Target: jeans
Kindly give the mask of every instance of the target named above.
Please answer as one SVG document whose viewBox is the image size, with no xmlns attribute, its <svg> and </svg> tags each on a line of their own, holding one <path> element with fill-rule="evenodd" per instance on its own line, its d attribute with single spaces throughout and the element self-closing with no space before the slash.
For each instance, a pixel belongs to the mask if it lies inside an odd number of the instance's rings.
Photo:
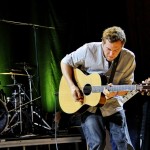
<svg viewBox="0 0 150 150">
<path fill-rule="evenodd" d="M 134 148 L 131 143 L 126 122 L 126 118 L 125 115 L 124 110 L 121 111 L 116 113 L 110 116 L 106 117 L 102 117 L 100 111 L 94 114 L 95 113 L 88 112 L 88 111 L 81 115 L 81 124 L 85 138 L 89 148 L 89 150 L 104 150 L 106 143 L 105 139 L 106 137 L 106 127 L 108 131 L 109 131 L 111 139 L 112 139 L 116 146 L 117 150 L 134 150 Z"/>
</svg>

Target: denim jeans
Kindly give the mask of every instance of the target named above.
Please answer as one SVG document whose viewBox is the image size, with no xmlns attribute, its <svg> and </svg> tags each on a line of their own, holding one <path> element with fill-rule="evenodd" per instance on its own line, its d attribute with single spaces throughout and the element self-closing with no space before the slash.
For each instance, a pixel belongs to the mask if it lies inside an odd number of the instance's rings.
<svg viewBox="0 0 150 150">
<path fill-rule="evenodd" d="M 102 117 L 100 111 L 94 114 L 95 113 L 88 112 L 88 111 L 81 115 L 81 124 L 85 138 L 89 148 L 89 150 L 104 150 L 106 143 L 106 128 L 107 128 L 110 134 L 111 140 L 115 143 L 117 150 L 134 150 L 134 148 L 131 143 L 126 122 L 126 118 L 125 115 L 124 110 L 121 111 L 116 113 L 110 116 L 106 117 Z"/>
</svg>

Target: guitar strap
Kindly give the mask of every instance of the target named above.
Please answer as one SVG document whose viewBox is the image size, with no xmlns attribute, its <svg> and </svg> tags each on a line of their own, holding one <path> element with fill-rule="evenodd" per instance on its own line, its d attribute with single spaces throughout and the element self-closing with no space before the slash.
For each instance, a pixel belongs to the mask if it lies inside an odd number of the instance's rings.
<svg viewBox="0 0 150 150">
<path fill-rule="evenodd" d="M 115 60 L 114 60 L 112 68 L 111 73 L 109 80 L 109 83 L 113 83 L 113 80 L 115 73 L 118 63 L 120 57 L 120 53 L 119 53 Z"/>
</svg>

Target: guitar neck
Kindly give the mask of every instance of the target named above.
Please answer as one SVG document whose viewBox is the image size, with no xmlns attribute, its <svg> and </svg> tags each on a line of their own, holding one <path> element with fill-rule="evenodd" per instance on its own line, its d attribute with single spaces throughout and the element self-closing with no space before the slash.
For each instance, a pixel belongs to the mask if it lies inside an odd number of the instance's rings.
<svg viewBox="0 0 150 150">
<path fill-rule="evenodd" d="M 107 85 L 104 85 L 100 86 L 93 86 L 91 87 L 92 89 L 93 94 L 94 93 L 103 92 L 104 90 L 105 89 L 106 89 L 112 92 L 119 91 L 130 91 L 137 90 L 137 85 L 112 85 L 114 86 Z"/>
</svg>

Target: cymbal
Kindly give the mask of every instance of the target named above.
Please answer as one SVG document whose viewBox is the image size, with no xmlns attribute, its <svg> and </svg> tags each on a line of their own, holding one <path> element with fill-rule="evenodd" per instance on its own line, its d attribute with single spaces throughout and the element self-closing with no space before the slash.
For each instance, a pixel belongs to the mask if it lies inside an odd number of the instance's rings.
<svg viewBox="0 0 150 150">
<path fill-rule="evenodd" d="M 25 62 L 17 62 L 14 64 L 25 65 L 29 65 L 29 63 Z"/>
<path fill-rule="evenodd" d="M 16 73 L 12 72 L 7 72 L 9 73 L 0 73 L 0 74 L 7 75 L 17 75 L 24 76 L 28 76 L 25 74 Z"/>
<path fill-rule="evenodd" d="M 3 86 L 4 87 L 14 87 L 22 84 L 11 84 Z"/>
<path fill-rule="evenodd" d="M 35 65 L 28 64 L 30 63 L 22 62 L 17 62 L 14 64 L 18 67 L 16 68 L 22 69 L 27 68 L 25 69 L 32 70 L 33 68 L 37 68 L 36 67 Z"/>
<path fill-rule="evenodd" d="M 22 72 L 22 70 L 20 69 L 13 68 L 11 69 L 6 69 L 6 71 L 15 72 Z"/>
</svg>

